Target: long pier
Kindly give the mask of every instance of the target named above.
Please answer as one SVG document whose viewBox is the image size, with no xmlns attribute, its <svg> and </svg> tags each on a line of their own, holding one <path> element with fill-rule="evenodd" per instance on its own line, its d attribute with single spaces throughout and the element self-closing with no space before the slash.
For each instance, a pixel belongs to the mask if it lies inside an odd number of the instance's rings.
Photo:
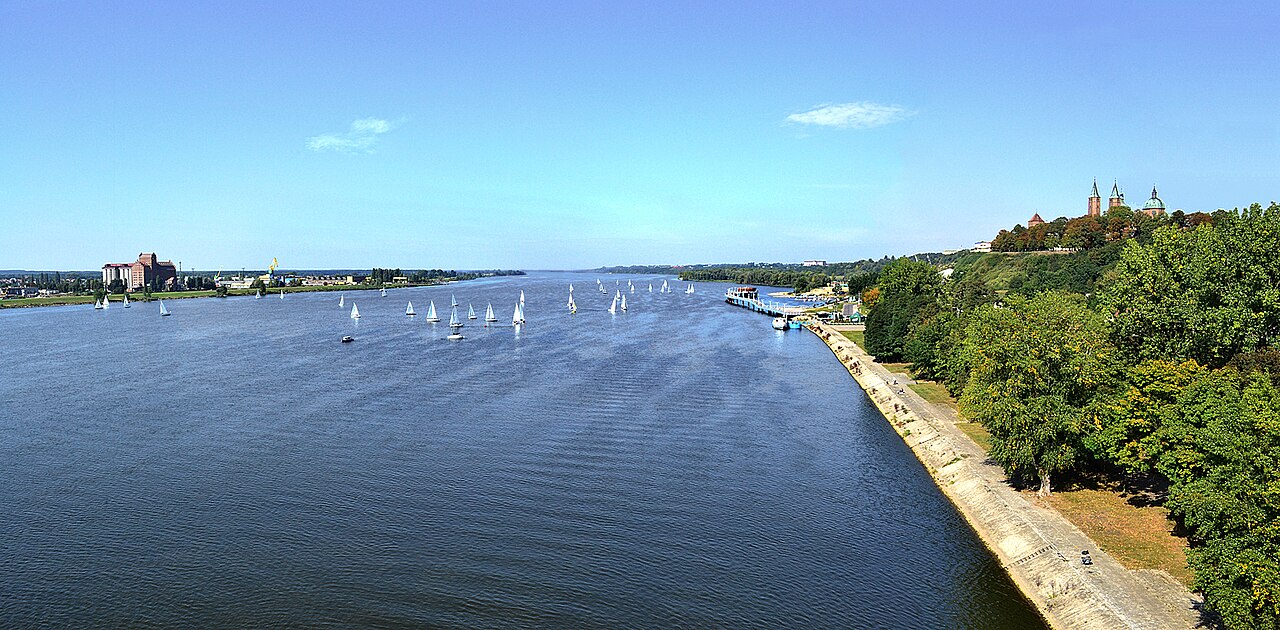
<svg viewBox="0 0 1280 630">
<path fill-rule="evenodd" d="M 726 302 L 730 304 L 776 317 L 782 317 L 791 318 L 802 314 L 806 311 L 806 307 L 798 306 L 786 306 L 771 302 L 766 302 L 761 300 L 757 289 L 753 287 L 737 287 L 726 290 Z"/>
</svg>

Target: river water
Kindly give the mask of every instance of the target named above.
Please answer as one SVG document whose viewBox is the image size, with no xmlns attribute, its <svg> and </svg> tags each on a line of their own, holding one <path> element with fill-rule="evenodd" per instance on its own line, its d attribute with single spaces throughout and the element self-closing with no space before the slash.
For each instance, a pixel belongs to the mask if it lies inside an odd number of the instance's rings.
<svg viewBox="0 0 1280 630">
<path fill-rule="evenodd" d="M 336 293 L 168 301 L 173 317 L 159 317 L 154 305 L 19 309 L 0 311 L 0 627 L 664 627 L 1034 628 L 1044 624 L 825 346 L 807 330 L 773 331 L 768 318 L 723 304 L 723 285 L 699 284 L 697 294 L 647 292 L 652 276 L 636 276 L 627 314 L 606 312 L 618 276 L 602 276 L 611 295 L 599 294 L 593 274 L 543 273 L 436 287 L 348 293 L 342 310 Z M 468 322 L 463 341 L 446 341 L 447 326 L 404 317 L 407 300 L 422 314 L 432 299 L 447 322 L 450 293 L 481 314 L 491 301 L 505 326 L 484 329 L 481 319 Z M 520 289 L 526 293 L 526 325 L 515 331 L 508 323 Z M 565 306 L 572 281 L 580 312 L 570 317 Z M 364 317 L 347 317 L 353 301 Z"/>
</svg>

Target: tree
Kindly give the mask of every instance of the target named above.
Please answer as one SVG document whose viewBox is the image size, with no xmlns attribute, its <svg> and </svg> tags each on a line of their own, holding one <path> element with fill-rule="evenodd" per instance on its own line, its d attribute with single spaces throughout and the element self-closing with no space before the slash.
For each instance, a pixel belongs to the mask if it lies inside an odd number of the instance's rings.
<svg viewBox="0 0 1280 630">
<path fill-rule="evenodd" d="M 1082 435 L 1087 421 L 1086 410 L 1101 385 L 1108 380 L 1115 350 L 1108 344 L 1104 319 L 1086 307 L 1083 296 L 1049 291 L 1030 299 L 1015 296 L 1008 299 L 1003 307 L 984 306 L 975 310 L 968 323 L 962 352 L 971 370 L 959 403 L 968 416 L 984 425 L 992 435 L 991 457 L 1001 464 L 1013 481 L 1023 483 L 1038 481 L 1040 494 L 1050 494 L 1053 475 L 1075 469 L 1083 457 Z"/>
<path fill-rule="evenodd" d="M 889 264 L 881 273 L 879 285 L 880 293 L 868 316 L 865 338 L 868 352 L 878 357 L 890 360 L 900 359 L 909 328 L 919 311 L 935 303 L 943 280 L 933 265 L 904 258 Z"/>
<path fill-rule="evenodd" d="M 1265 210 L 1256 204 L 1240 213 L 1215 214 L 1213 222 L 1184 232 L 1168 226 L 1154 230 L 1150 244 L 1126 243 L 1113 280 L 1102 292 L 1099 302 L 1114 319 L 1114 343 L 1137 359 L 1189 358 L 1212 367 L 1220 367 L 1236 355 L 1280 342 L 1280 206 L 1274 203 Z"/>
<path fill-rule="evenodd" d="M 249 288 L 258 292 L 266 293 L 267 287 L 263 279 L 260 277 L 254 280 L 251 284 Z"/>
<path fill-rule="evenodd" d="M 1171 481 L 1170 498 L 1167 504 L 1192 535 L 1188 558 L 1195 575 L 1195 587 L 1205 594 L 1206 607 L 1221 615 L 1227 628 L 1280 629 L 1280 393 L 1263 373 L 1242 376 L 1231 368 L 1201 374 L 1180 399 L 1179 404 L 1162 429 L 1167 444 L 1159 459 L 1159 468 Z"/>
<path fill-rule="evenodd" d="M 1131 473 L 1148 473 L 1154 470 L 1157 456 L 1164 450 L 1162 427 L 1162 418 L 1171 412 L 1183 390 L 1200 375 L 1202 368 L 1193 361 L 1149 360 L 1126 369 L 1121 380 L 1110 395 L 1101 398 L 1093 411 L 1094 426 L 1086 442 L 1098 458 L 1115 464 Z"/>
<path fill-rule="evenodd" d="M 117 278 L 117 279 L 112 280 L 108 287 L 109 292 L 114 293 L 121 293 L 125 292 L 126 288 L 124 283 L 122 279 Z"/>
</svg>

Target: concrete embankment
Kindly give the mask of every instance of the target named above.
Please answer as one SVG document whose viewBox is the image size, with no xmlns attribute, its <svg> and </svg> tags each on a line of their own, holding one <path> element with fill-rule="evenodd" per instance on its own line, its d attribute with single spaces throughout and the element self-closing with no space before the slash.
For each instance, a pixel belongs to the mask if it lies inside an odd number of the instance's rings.
<svg viewBox="0 0 1280 630">
<path fill-rule="evenodd" d="M 923 464 L 937 484 L 1052 627 L 1062 629 L 1160 629 L 1196 627 L 1200 623 L 1199 600 L 1169 576 L 1154 570 L 1127 570 L 1057 512 L 1033 504 L 1006 483 L 1003 470 L 987 458 L 985 452 L 954 425 L 958 419 L 952 410 L 928 403 L 907 387 L 894 385 L 894 377 L 855 344 L 829 326 L 817 322 L 808 328 L 821 337 Z M 1087 567 L 1080 560 L 1081 550 L 1089 550 L 1095 562 Z"/>
</svg>

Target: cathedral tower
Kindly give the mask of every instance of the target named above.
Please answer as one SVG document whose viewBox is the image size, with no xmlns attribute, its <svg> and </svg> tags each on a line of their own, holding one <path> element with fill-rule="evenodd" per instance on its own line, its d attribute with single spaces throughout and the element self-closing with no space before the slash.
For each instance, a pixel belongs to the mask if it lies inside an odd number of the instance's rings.
<svg viewBox="0 0 1280 630">
<path fill-rule="evenodd" d="M 1091 194 L 1088 200 L 1088 210 L 1087 215 L 1096 217 L 1101 215 L 1101 200 L 1096 183 L 1096 178 L 1094 178 Z"/>
</svg>

